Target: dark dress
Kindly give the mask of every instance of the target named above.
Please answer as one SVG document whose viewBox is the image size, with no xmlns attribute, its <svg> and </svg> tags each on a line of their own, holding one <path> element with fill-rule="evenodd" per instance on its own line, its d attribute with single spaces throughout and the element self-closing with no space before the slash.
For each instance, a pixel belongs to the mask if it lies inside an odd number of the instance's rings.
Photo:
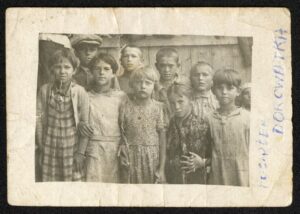
<svg viewBox="0 0 300 214">
<path fill-rule="evenodd" d="M 167 134 L 167 153 L 166 174 L 167 182 L 173 184 L 205 184 L 207 181 L 207 177 L 206 168 L 198 169 L 194 172 L 186 174 L 181 170 L 180 162 L 180 158 L 183 154 L 187 155 L 189 151 L 197 154 L 203 158 L 209 158 L 210 149 L 209 148 L 208 124 L 205 120 L 200 117 L 196 115 L 194 111 L 190 111 L 192 112 L 179 124 L 178 118 L 173 117 L 170 122 L 169 128 Z"/>
</svg>

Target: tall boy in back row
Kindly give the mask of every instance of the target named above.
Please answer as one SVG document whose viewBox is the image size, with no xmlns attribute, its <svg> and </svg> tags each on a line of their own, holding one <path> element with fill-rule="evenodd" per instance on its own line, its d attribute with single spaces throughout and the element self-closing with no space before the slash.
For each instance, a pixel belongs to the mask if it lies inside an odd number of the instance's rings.
<svg viewBox="0 0 300 214">
<path fill-rule="evenodd" d="M 168 125 L 169 121 L 173 114 L 171 108 L 168 98 L 167 92 L 172 85 L 176 82 L 180 82 L 185 83 L 182 78 L 179 78 L 179 74 L 180 64 L 179 55 L 176 49 L 167 47 L 159 49 L 156 55 L 156 61 L 155 65 L 160 75 L 160 78 L 155 91 L 154 98 L 159 101 L 163 103 L 164 103 L 165 107 L 164 112 L 166 125 Z"/>
<path fill-rule="evenodd" d="M 89 68 L 89 65 L 93 58 L 97 55 L 99 51 L 99 47 L 100 47 L 102 43 L 102 39 L 100 36 L 92 34 L 79 34 L 77 35 L 73 35 L 72 39 L 71 37 L 71 42 L 72 46 L 75 50 L 75 52 L 80 61 L 80 65 L 76 73 L 73 77 L 73 78 L 76 82 L 76 83 L 80 85 L 86 89 L 86 91 L 90 91 L 92 87 L 93 81 L 93 75 Z"/>
<path fill-rule="evenodd" d="M 121 51 L 121 53 L 120 62 L 123 68 L 123 74 L 117 78 L 120 86 L 120 89 L 124 91 L 127 95 L 131 96 L 133 92 L 133 91 L 129 84 L 129 80 L 132 73 L 143 66 L 143 56 L 142 51 L 139 47 L 130 45 L 126 45 Z"/>
</svg>

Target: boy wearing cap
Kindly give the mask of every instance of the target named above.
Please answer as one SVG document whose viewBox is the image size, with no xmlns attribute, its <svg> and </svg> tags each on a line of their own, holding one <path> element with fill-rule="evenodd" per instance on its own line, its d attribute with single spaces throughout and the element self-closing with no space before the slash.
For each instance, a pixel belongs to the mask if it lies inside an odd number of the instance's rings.
<svg viewBox="0 0 300 214">
<path fill-rule="evenodd" d="M 100 36 L 92 34 L 81 34 L 77 35 L 74 35 L 71 39 L 72 47 L 75 49 L 77 57 L 80 59 L 80 66 L 77 71 L 75 75 L 73 77 L 76 82 L 80 85 L 82 86 L 88 91 L 91 89 L 93 81 L 93 76 L 89 69 L 89 64 L 93 58 L 97 55 L 99 51 L 99 47 L 102 43 L 102 39 Z"/>
</svg>

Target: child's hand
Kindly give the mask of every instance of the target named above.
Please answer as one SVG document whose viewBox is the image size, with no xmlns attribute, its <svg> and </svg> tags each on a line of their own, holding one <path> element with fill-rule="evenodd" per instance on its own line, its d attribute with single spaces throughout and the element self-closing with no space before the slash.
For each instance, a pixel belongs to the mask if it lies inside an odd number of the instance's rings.
<svg viewBox="0 0 300 214">
<path fill-rule="evenodd" d="M 206 159 L 202 158 L 198 155 L 192 152 L 189 152 L 191 156 L 190 159 L 193 164 L 196 170 L 197 169 L 205 167 L 205 163 Z"/>
<path fill-rule="evenodd" d="M 74 157 L 74 162 L 75 164 L 77 169 L 82 169 L 84 165 L 85 157 L 86 156 L 80 153 L 76 153 Z"/>
<path fill-rule="evenodd" d="M 93 133 L 94 129 L 93 131 L 93 127 L 92 127 L 88 124 L 87 124 L 84 122 L 79 122 L 78 127 L 80 134 L 87 137 L 92 137 Z"/>
<path fill-rule="evenodd" d="M 129 167 L 130 163 L 129 162 L 129 158 L 128 149 L 126 145 L 120 145 L 118 153 L 118 155 L 120 162 L 121 166 Z"/>
<path fill-rule="evenodd" d="M 189 152 L 190 156 L 182 156 L 183 161 L 180 161 L 181 165 L 181 169 L 185 171 L 188 174 L 196 171 L 196 170 L 205 166 L 205 159 L 202 158 L 198 155 L 192 152 Z"/>
<path fill-rule="evenodd" d="M 182 155 L 180 161 L 181 166 L 181 170 L 185 171 L 189 171 L 194 170 L 194 167 L 192 162 L 191 161 L 189 156 Z"/>
<path fill-rule="evenodd" d="M 158 184 L 162 184 L 166 183 L 166 179 L 165 175 L 164 170 L 157 170 L 155 173 L 155 183 Z"/>
</svg>

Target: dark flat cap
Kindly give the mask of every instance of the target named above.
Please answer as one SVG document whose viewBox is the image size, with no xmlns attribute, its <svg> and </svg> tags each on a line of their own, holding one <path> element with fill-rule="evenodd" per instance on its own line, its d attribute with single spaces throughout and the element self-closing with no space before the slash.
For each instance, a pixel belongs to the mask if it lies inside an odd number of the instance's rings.
<svg viewBox="0 0 300 214">
<path fill-rule="evenodd" d="M 100 46 L 102 43 L 102 38 L 100 36 L 93 34 L 76 34 L 72 36 L 71 41 L 72 47 L 74 48 L 79 45 L 82 44 L 92 44 Z"/>
</svg>

